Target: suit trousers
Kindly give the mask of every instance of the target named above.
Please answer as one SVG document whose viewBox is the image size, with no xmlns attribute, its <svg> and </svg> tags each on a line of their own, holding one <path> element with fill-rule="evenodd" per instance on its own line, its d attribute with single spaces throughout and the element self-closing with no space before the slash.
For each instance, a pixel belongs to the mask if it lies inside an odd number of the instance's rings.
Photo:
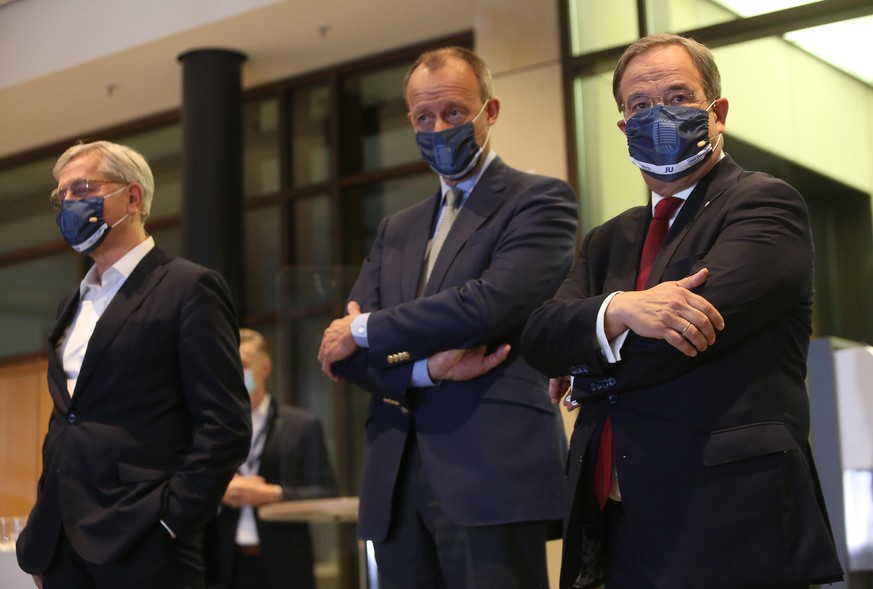
<svg viewBox="0 0 873 589">
<path fill-rule="evenodd" d="M 442 511 L 428 483 L 423 467 L 414 432 L 410 430 L 395 493 L 391 527 L 386 540 L 374 543 L 381 589 L 548 589 L 548 580 L 545 545 L 549 529 L 547 523 L 538 521 L 475 527 L 457 525 Z"/>
<path fill-rule="evenodd" d="M 69 542 L 63 528 L 52 562 L 43 574 L 43 589 L 143 589 L 203 589 L 205 584 L 201 537 L 189 542 L 171 538 L 165 529 L 157 522 L 151 531 L 126 555 L 116 562 L 105 564 L 96 564 L 85 561 L 77 554 Z"/>
</svg>

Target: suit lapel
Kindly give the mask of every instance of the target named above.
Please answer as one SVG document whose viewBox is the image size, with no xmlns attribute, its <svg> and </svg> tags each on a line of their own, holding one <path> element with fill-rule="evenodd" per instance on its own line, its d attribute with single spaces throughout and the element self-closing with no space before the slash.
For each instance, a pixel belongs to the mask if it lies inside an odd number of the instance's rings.
<svg viewBox="0 0 873 589">
<path fill-rule="evenodd" d="M 684 239 L 692 229 L 699 218 L 707 213 L 709 204 L 720 197 L 735 181 L 735 176 L 742 170 L 726 155 L 705 178 L 701 180 L 689 196 L 676 218 L 667 235 L 666 239 L 653 264 L 647 286 L 651 286 L 659 283 L 666 268 Z"/>
<path fill-rule="evenodd" d="M 441 190 L 437 191 L 429 200 L 430 206 L 419 207 L 419 213 L 412 221 L 407 228 L 406 241 L 402 256 L 401 281 L 401 292 L 403 302 L 410 301 L 416 298 L 423 265 L 424 257 L 432 226 L 441 201 Z"/>
<path fill-rule="evenodd" d="M 505 167 L 499 158 L 493 161 L 485 171 L 462 207 L 443 245 L 425 290 L 424 294 L 428 295 L 439 291 L 445 276 L 463 246 L 474 233 L 504 202 L 503 192 L 506 186 Z"/>
<path fill-rule="evenodd" d="M 79 285 L 74 292 L 70 294 L 62 305 L 63 309 L 60 313 L 49 339 L 48 369 L 47 370 L 50 394 L 57 406 L 68 406 L 71 400 L 67 388 L 67 381 L 59 355 L 58 344 L 62 336 L 73 320 L 78 307 L 79 299 Z"/>
<path fill-rule="evenodd" d="M 608 271 L 602 291 L 607 292 L 634 290 L 643 245 L 651 216 L 651 206 L 647 205 L 631 209 L 628 214 L 616 218 L 618 228 L 607 265 Z"/>
<path fill-rule="evenodd" d="M 170 258 L 155 246 L 140 262 L 132 272 L 98 321 L 89 342 L 72 399 L 77 400 L 99 363 L 100 359 L 107 347 L 130 316 L 142 303 L 148 294 L 167 272 L 164 263 Z"/>
</svg>

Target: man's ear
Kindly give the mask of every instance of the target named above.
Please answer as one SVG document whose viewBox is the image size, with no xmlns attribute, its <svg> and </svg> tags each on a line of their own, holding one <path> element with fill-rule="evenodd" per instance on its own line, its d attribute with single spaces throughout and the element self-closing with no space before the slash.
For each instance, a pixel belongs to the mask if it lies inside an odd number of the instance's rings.
<svg viewBox="0 0 873 589">
<path fill-rule="evenodd" d="M 496 121 L 499 115 L 500 107 L 500 100 L 497 96 L 492 96 L 488 101 L 485 108 L 485 113 L 487 116 L 487 121 L 489 125 L 493 125 Z"/>
<path fill-rule="evenodd" d="M 712 110 L 714 112 L 716 120 L 716 129 L 719 134 L 723 133 L 725 128 L 726 120 L 729 108 L 729 101 L 725 98 L 719 98 L 713 103 Z"/>
<path fill-rule="evenodd" d="M 128 214 L 137 214 L 142 211 L 144 204 L 144 195 L 142 186 L 138 183 L 132 183 L 128 185 L 128 196 L 129 200 L 128 205 Z"/>
</svg>

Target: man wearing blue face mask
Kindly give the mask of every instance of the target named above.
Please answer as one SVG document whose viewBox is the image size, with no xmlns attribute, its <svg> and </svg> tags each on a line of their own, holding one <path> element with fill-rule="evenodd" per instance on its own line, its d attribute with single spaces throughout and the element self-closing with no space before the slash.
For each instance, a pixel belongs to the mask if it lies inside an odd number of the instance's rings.
<svg viewBox="0 0 873 589">
<path fill-rule="evenodd" d="M 518 350 L 520 333 L 528 314 L 554 292 L 569 269 L 575 242 L 577 208 L 575 194 L 564 181 L 520 172 L 508 166 L 490 149 L 490 129 L 498 119 L 500 101 L 492 94 L 490 73 L 480 58 L 463 48 L 447 48 L 423 54 L 410 68 L 406 81 L 408 112 L 422 157 L 439 176 L 439 189 L 431 197 L 382 221 L 374 245 L 349 296 L 348 315 L 333 322 L 325 332 L 318 358 L 325 373 L 333 379 L 347 379 L 373 394 L 367 421 L 367 444 L 360 498 L 359 536 L 374 542 L 382 589 L 499 587 L 506 588 L 547 587 L 545 543 L 560 516 L 565 440 L 559 416 L 549 402 L 546 379 L 525 363 Z"/>
<path fill-rule="evenodd" d="M 686 589 L 798 588 L 842 578 L 808 442 L 810 413 L 804 377 L 812 317 L 813 249 L 807 210 L 801 195 L 788 184 L 762 173 L 745 171 L 721 150 L 729 102 L 721 96 L 719 73 L 710 50 L 695 41 L 664 33 L 643 38 L 626 49 L 614 72 L 613 87 L 632 163 L 641 169 L 651 200 L 608 221 L 587 234 L 575 266 L 557 294 L 531 315 L 522 340 L 526 360 L 552 378 L 552 400 L 578 412 L 568 462 L 570 499 L 566 508 L 561 588 L 607 587 L 611 589 L 674 588 Z"/>
<path fill-rule="evenodd" d="M 215 520 L 216 544 L 211 551 L 222 589 L 315 589 L 314 556 L 308 523 L 265 522 L 258 517 L 257 508 L 274 502 L 332 497 L 336 495 L 337 485 L 326 447 L 320 421 L 309 412 L 280 402 L 268 392 L 266 380 L 272 371 L 272 361 L 263 334 L 246 328 L 240 330 L 240 353 L 246 385 L 251 398 L 253 433 L 249 455 L 229 484 L 222 501 L 223 505 Z"/>
<path fill-rule="evenodd" d="M 17 542 L 18 561 L 41 589 L 89 588 L 167 589 L 202 589 L 205 582 L 202 529 L 215 512 L 229 481 L 249 450 L 251 419 L 240 363 L 237 328 L 228 289 L 220 274 L 163 252 L 144 228 L 154 193 L 154 177 L 144 157 L 127 146 L 101 141 L 73 145 L 61 155 L 52 171 L 59 184 L 51 196 L 62 237 L 77 252 L 88 255 L 94 262 L 80 283 L 59 305 L 57 322 L 49 338 L 48 386 L 54 408 L 43 447 L 43 466 L 36 503 Z"/>
</svg>

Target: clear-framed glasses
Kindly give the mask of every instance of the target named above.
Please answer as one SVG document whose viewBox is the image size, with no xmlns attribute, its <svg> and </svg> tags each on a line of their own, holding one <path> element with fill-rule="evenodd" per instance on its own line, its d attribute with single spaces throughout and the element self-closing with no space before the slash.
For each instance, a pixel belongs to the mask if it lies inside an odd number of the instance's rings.
<svg viewBox="0 0 873 589">
<path fill-rule="evenodd" d="M 661 104 L 665 106 L 696 106 L 705 99 L 700 98 L 692 91 L 685 89 L 678 88 L 676 89 L 671 89 L 659 96 L 653 96 L 645 94 L 638 94 L 632 95 L 621 105 L 621 109 L 626 119 L 652 108 L 657 104 Z"/>
<path fill-rule="evenodd" d="M 100 185 L 107 184 L 124 184 L 126 182 L 110 180 L 91 180 L 83 178 L 72 182 L 69 185 L 53 190 L 50 197 L 50 201 L 53 208 L 59 209 L 64 201 L 68 198 L 72 200 L 80 200 L 93 195 Z"/>
</svg>

